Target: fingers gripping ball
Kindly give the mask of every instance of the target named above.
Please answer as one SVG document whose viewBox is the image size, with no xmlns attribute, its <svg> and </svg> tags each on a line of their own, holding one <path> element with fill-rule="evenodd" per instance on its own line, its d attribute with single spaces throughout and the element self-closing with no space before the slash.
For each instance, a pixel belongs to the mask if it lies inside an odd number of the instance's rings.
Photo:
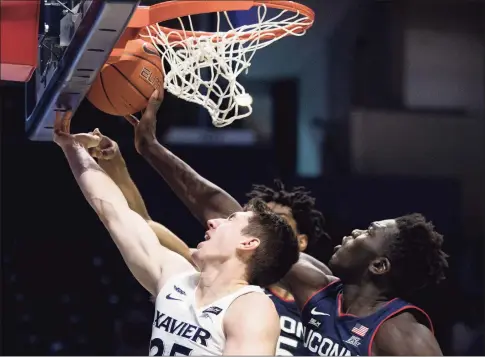
<svg viewBox="0 0 485 357">
<path fill-rule="evenodd" d="M 87 96 L 88 100 L 98 109 L 108 114 L 122 116 L 133 114 L 138 112 L 145 108 L 154 89 L 158 89 L 163 93 L 163 73 L 161 65 L 161 60 L 157 50 L 149 43 L 139 39 L 137 40 L 129 41 L 122 56 L 118 62 L 105 64 L 92 86 Z"/>
</svg>

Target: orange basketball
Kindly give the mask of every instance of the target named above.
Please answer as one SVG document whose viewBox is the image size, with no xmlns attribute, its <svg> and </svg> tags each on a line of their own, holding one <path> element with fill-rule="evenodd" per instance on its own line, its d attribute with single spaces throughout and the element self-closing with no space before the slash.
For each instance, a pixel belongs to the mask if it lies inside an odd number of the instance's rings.
<svg viewBox="0 0 485 357">
<path fill-rule="evenodd" d="M 154 45 L 139 39 L 128 42 L 121 57 L 118 62 L 105 64 L 100 73 L 94 82 L 87 96 L 88 99 L 95 107 L 104 112 L 113 115 L 124 116 L 138 112 L 145 108 L 151 95 L 155 89 L 163 90 L 163 74 L 160 57 Z"/>
</svg>

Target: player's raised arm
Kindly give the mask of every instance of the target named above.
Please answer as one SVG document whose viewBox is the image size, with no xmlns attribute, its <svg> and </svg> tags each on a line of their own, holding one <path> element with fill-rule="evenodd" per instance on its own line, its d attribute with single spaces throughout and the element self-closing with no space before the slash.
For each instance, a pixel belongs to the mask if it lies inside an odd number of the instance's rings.
<svg viewBox="0 0 485 357">
<path fill-rule="evenodd" d="M 129 207 L 143 218 L 148 221 L 150 218 L 143 199 L 137 187 L 131 178 L 124 159 L 116 142 L 105 136 L 97 129 L 94 129 L 93 134 L 101 138 L 100 144 L 96 147 L 89 150 L 90 154 L 94 157 L 98 159 L 99 166 L 105 171 L 121 190 L 128 203 Z"/>
<path fill-rule="evenodd" d="M 54 141 L 62 148 L 75 178 L 85 197 L 98 215 L 118 247 L 128 267 L 138 281 L 152 294 L 156 295 L 166 280 L 175 274 L 194 269 L 183 258 L 160 245 L 154 233 L 146 221 L 138 214 L 131 210 L 123 194 L 114 182 L 100 167 L 89 154 L 85 148 L 96 147 L 99 143 L 99 137 L 93 135 L 83 134 L 75 136 L 55 131 Z"/>
<path fill-rule="evenodd" d="M 150 100 L 146 110 L 135 131 L 135 143 L 137 150 L 164 179 L 175 193 L 183 202 L 197 219 L 204 225 L 210 219 L 226 217 L 235 212 L 243 210 L 236 200 L 225 191 L 211 182 L 201 176 L 183 161 L 159 143 L 156 137 L 156 115 L 161 103 L 161 98 L 158 91 L 155 91 Z"/>
<path fill-rule="evenodd" d="M 155 233 L 161 245 L 174 252 L 179 254 L 192 263 L 191 253 L 189 247 L 182 240 L 166 227 L 159 223 L 152 220 L 148 212 L 144 201 L 137 187 L 131 178 L 124 159 L 116 142 L 103 135 L 96 129 L 93 133 L 101 138 L 101 142 L 96 148 L 90 149 L 91 155 L 97 158 L 100 166 L 119 187 L 127 201 L 130 208 L 144 218 Z"/>
</svg>

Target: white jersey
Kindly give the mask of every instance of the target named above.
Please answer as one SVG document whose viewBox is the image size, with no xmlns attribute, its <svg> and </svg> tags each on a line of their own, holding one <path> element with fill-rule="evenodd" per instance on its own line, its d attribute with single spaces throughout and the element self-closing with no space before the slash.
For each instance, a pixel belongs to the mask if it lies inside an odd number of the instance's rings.
<svg viewBox="0 0 485 357">
<path fill-rule="evenodd" d="M 182 355 L 186 356 L 193 355 L 222 355 L 225 344 L 225 335 L 223 329 L 223 320 L 225 313 L 229 307 L 239 296 L 254 292 L 265 293 L 260 287 L 251 285 L 246 286 L 204 307 L 197 308 L 195 302 L 195 293 L 201 273 L 191 273 L 178 275 L 168 280 L 157 296 L 155 307 L 155 314 L 150 345 L 150 356 L 157 356 L 168 355 L 173 356 Z"/>
</svg>

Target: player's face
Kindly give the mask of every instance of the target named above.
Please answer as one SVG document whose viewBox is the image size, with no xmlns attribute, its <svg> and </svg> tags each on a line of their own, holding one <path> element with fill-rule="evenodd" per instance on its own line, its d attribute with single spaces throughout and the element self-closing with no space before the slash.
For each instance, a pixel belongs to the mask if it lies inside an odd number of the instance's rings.
<svg viewBox="0 0 485 357">
<path fill-rule="evenodd" d="M 272 211 L 284 219 L 290 226 L 293 230 L 298 239 L 300 251 L 305 251 L 307 247 L 308 243 L 308 238 L 305 234 L 300 234 L 297 227 L 297 223 L 293 215 L 292 209 L 288 206 L 283 205 L 273 202 L 268 202 L 267 205 Z"/>
<path fill-rule="evenodd" d="M 294 218 L 291 208 L 274 202 L 268 202 L 267 205 L 273 212 L 277 214 L 284 219 L 289 224 L 296 234 L 298 234 L 296 221 Z"/>
<path fill-rule="evenodd" d="M 207 259 L 223 261 L 236 256 L 238 251 L 243 250 L 251 250 L 256 248 L 259 244 L 259 239 L 243 234 L 243 230 L 248 226 L 249 218 L 254 214 L 249 211 L 247 212 L 237 212 L 224 219 L 217 219 L 209 220 L 207 224 L 208 228 L 205 235 L 205 241 L 201 242 L 197 247 L 198 250 L 197 255 L 198 259 L 207 260 Z"/>
<path fill-rule="evenodd" d="M 351 235 L 343 238 L 342 244 L 335 247 L 335 252 L 329 263 L 331 269 L 336 275 L 357 274 L 364 273 L 369 267 L 374 260 L 384 255 L 391 238 L 398 230 L 395 219 L 384 220 L 372 222 L 366 230 L 354 230 Z"/>
</svg>

